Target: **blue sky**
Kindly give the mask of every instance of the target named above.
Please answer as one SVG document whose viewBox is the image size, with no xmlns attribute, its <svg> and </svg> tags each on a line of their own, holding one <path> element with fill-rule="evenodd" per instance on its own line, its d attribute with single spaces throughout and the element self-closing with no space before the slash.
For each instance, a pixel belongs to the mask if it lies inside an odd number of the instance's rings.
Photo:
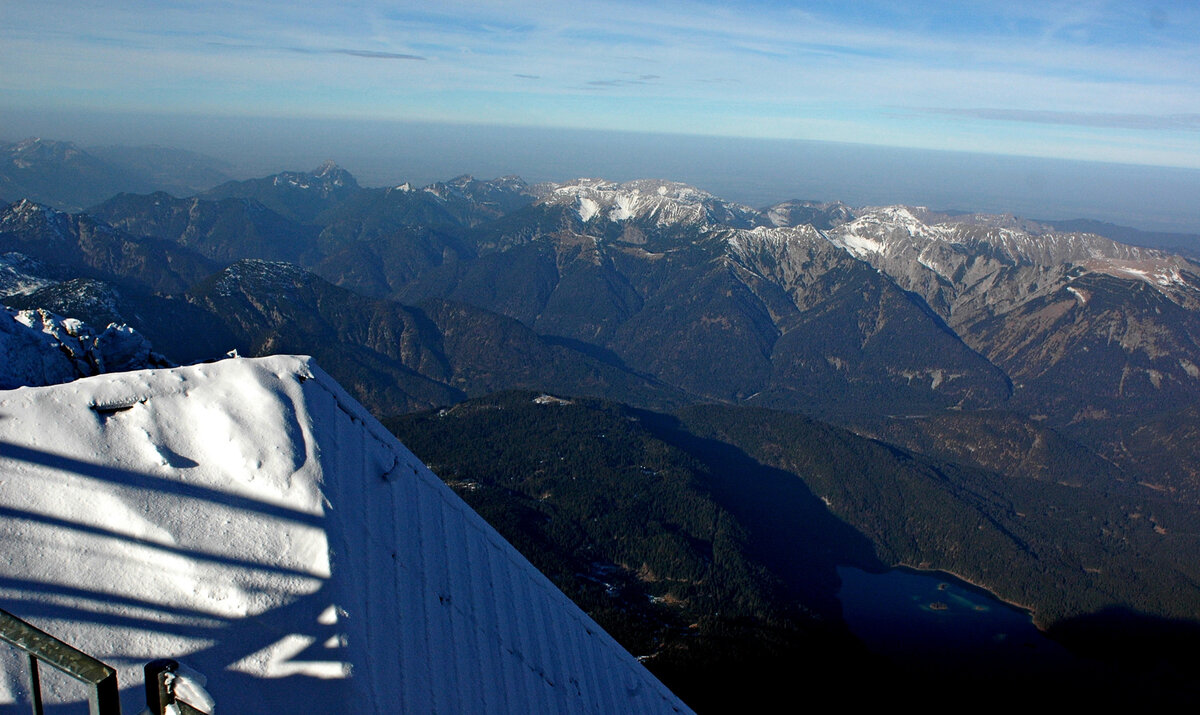
<svg viewBox="0 0 1200 715">
<path fill-rule="evenodd" d="M 1091 2 L 623 2 L 311 2 L 41 1 L 7 0 L 0 4 L 0 107 L 48 116 L 94 112 L 472 123 L 763 138 L 805 139 L 1200 168 L 1200 10 L 1193 3 Z"/>
</svg>

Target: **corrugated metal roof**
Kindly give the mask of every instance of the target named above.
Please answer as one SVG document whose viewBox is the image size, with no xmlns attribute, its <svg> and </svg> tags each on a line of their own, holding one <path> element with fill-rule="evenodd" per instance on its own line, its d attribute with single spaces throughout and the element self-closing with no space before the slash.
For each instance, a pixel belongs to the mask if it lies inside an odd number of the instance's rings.
<svg viewBox="0 0 1200 715">
<path fill-rule="evenodd" d="M 305 359 L 279 357 L 91 378 L 66 385 L 0 393 L 0 466 L 7 478 L 0 488 L 0 547 L 13 557 L 0 567 L 0 604 L 118 667 L 128 710 L 137 699 L 141 661 L 175 656 L 207 675 L 220 712 L 247 713 L 286 708 L 289 712 L 430 713 L 675 713 L 688 709 L 533 567 L 326 375 Z M 135 393 L 141 401 L 125 412 L 101 416 L 87 406 Z M 21 680 L 10 665 L 6 687 L 10 698 L 19 693 Z"/>
</svg>

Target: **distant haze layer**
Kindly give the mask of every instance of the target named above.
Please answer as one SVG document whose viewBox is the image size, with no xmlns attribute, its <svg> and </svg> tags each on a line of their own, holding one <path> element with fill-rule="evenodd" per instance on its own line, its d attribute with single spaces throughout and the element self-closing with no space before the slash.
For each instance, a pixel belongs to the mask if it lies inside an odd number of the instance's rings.
<svg viewBox="0 0 1200 715">
<path fill-rule="evenodd" d="M 349 120 L 319 120 L 107 115 L 47 118 L 0 112 L 8 141 L 31 135 L 71 140 L 82 145 L 152 143 L 199 151 L 233 163 L 237 176 L 259 176 L 283 170 L 305 170 L 331 158 L 350 170 L 364 185 L 425 184 L 466 173 L 485 179 L 514 173 L 531 182 L 593 176 L 616 180 L 659 178 L 688 182 L 724 198 L 759 207 L 786 199 L 839 200 L 854 205 L 912 204 L 936 209 L 1010 213 L 1036 219 L 1090 218 L 1153 231 L 1200 233 L 1200 170 L 796 140 L 754 139 L 561 129 Z"/>
</svg>

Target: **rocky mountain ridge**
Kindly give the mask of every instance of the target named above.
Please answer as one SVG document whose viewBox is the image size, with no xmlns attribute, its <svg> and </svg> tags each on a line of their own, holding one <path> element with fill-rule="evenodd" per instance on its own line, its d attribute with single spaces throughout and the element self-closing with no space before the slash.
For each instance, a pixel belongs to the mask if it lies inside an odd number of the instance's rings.
<svg viewBox="0 0 1200 715">
<path fill-rule="evenodd" d="M 124 194 L 86 213 L 66 214 L 24 201 L 0 209 L 0 242 L 14 305 L 131 323 L 170 355 L 201 359 L 234 347 L 247 356 L 279 351 L 312 353 L 376 415 L 442 407 L 510 388 L 599 397 L 659 411 L 660 434 L 711 458 L 730 495 L 747 497 L 742 475 L 752 473 L 785 486 L 798 477 L 809 485 L 805 511 L 850 523 L 881 564 L 905 563 L 952 570 L 1060 618 L 1117 606 L 1184 620 L 1195 602 L 1193 563 L 1197 497 L 1193 437 L 1200 429 L 1200 330 L 1197 319 L 1197 265 L 1182 257 L 1010 216 L 954 215 L 905 206 L 853 208 L 842 204 L 792 201 L 759 210 L 736 206 L 688 185 L 654 180 L 622 183 L 593 179 L 531 187 L 513 176 L 485 182 L 465 176 L 424 187 L 363 188 L 327 167 L 226 185 L 217 197 Z M 200 338 L 188 346 L 172 342 L 180 333 Z M 497 483 L 529 476 L 499 473 Z"/>
<path fill-rule="evenodd" d="M 678 182 L 644 179 L 619 183 L 598 179 L 578 179 L 560 184 L 548 183 L 535 186 L 533 192 L 541 205 L 569 206 L 574 209 L 585 223 L 598 216 L 610 221 L 623 221 L 632 219 L 660 226 L 673 225 L 706 226 L 712 224 L 738 227 L 752 227 L 764 220 L 759 212 L 749 207 L 726 202 L 703 190 Z"/>
<path fill-rule="evenodd" d="M 140 287 L 162 294 L 177 294 L 220 265 L 242 259 L 285 260 L 365 296 L 411 304 L 433 299 L 463 303 L 512 318 L 539 333 L 702 399 L 729 400 L 815 413 L 993 407 L 1010 403 L 1060 424 L 1184 403 L 1200 395 L 1199 266 L 1183 257 L 1005 215 L 952 215 L 906 206 L 856 208 L 794 200 L 759 210 L 724 201 L 696 187 L 657 179 L 618 183 L 595 178 L 530 186 L 514 176 L 484 182 L 465 175 L 422 188 L 363 189 L 346 171 L 329 161 L 311 172 L 292 172 L 227 184 L 196 198 L 122 194 L 81 215 L 62 214 L 22 200 L 0 216 L 0 247 L 44 259 L 41 247 L 76 236 L 87 245 L 89 278 L 137 270 L 113 265 L 117 256 L 153 250 L 166 268 Z"/>
</svg>

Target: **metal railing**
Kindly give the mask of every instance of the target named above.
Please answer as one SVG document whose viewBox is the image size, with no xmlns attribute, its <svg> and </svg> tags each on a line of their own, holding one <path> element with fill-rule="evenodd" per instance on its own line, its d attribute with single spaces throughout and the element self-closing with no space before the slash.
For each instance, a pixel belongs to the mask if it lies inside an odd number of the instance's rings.
<svg viewBox="0 0 1200 715">
<path fill-rule="evenodd" d="M 25 653 L 28 664 L 28 680 L 32 712 L 36 715 L 43 715 L 39 666 L 39 662 L 44 662 L 86 685 L 88 689 L 89 715 L 121 715 L 118 689 L 115 669 L 29 624 L 4 610 L 0 609 L 0 639 Z"/>
<path fill-rule="evenodd" d="M 29 695 L 33 715 L 43 715 L 39 662 L 46 663 L 88 686 L 89 715 L 122 715 L 115 669 L 0 608 L 0 639 L 23 652 L 27 658 Z M 145 686 L 147 707 L 152 715 L 163 715 L 169 705 L 175 705 L 181 715 L 208 715 L 190 704 L 176 698 L 171 685 L 174 675 L 180 668 L 179 662 L 168 659 L 154 660 L 145 666 Z"/>
</svg>

